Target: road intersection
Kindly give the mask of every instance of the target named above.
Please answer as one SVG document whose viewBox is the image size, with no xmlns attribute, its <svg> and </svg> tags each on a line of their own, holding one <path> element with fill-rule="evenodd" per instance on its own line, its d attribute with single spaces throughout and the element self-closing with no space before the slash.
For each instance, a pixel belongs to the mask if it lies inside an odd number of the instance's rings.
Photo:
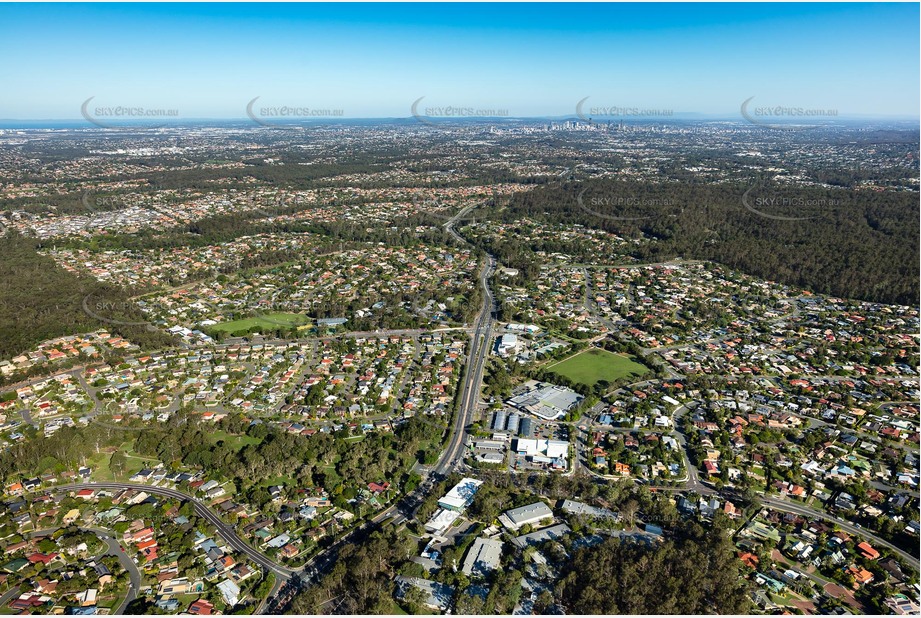
<svg viewBox="0 0 921 618">
<path fill-rule="evenodd" d="M 492 341 L 497 308 L 489 283 L 497 265 L 495 258 L 488 254 L 479 274 L 479 283 L 483 293 L 481 308 L 472 327 L 462 327 L 470 336 L 468 359 L 459 389 L 456 412 L 447 437 L 447 443 L 436 464 L 431 467 L 417 488 L 358 527 L 350 531 L 312 558 L 302 568 L 294 569 L 281 565 L 250 545 L 238 535 L 233 526 L 226 523 L 204 502 L 179 490 L 136 483 L 99 482 L 57 486 L 54 490 L 105 489 L 114 490 L 133 489 L 193 503 L 197 514 L 214 526 L 218 534 L 231 548 L 247 556 L 264 570 L 275 575 L 275 586 L 257 610 L 260 614 L 281 611 L 296 591 L 308 585 L 334 564 L 339 549 L 347 544 L 358 542 L 382 523 L 392 518 L 396 520 L 410 518 L 418 505 L 436 483 L 445 478 L 460 465 L 468 436 L 467 429 L 478 410 L 485 367 Z M 803 505 L 770 497 L 763 497 L 762 504 L 776 510 L 831 521 L 850 533 L 860 535 L 894 551 L 917 569 L 919 560 L 866 530 L 857 528 L 851 523 Z M 687 442 L 678 427 L 686 408 L 681 405 L 673 415 L 676 429 L 675 434 L 681 445 L 688 477 L 679 486 L 654 489 L 694 491 L 702 495 L 717 494 L 716 490 L 699 478 L 697 469 L 687 457 Z M 476 207 L 472 205 L 463 209 L 444 224 L 444 229 L 462 244 L 467 242 L 453 227 Z M 132 589 L 135 593 L 140 583 L 132 575 Z M 127 598 L 119 609 L 121 614 L 131 599 Z M 377 333 L 350 333 L 346 336 L 372 335 Z M 223 346 L 235 345 L 236 341 L 224 341 Z M 612 333 L 615 325 L 607 323 Z M 417 332 L 406 330 L 406 334 Z"/>
</svg>

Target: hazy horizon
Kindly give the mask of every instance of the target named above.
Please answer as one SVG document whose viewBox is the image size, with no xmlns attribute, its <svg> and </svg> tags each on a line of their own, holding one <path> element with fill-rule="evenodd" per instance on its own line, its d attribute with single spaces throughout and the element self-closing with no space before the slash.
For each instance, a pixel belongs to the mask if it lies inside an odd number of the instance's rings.
<svg viewBox="0 0 921 618">
<path fill-rule="evenodd" d="M 238 4 L 9 4 L 0 6 L 0 50 L 15 60 L 1 70 L 5 86 L 0 94 L 0 118 L 6 121 L 67 121 L 90 117 L 104 123 L 117 121 L 116 109 L 144 110 L 166 120 L 246 120 L 250 105 L 254 115 L 282 122 L 292 119 L 396 119 L 413 117 L 413 109 L 431 119 L 467 117 L 550 118 L 581 115 L 603 121 L 662 120 L 677 116 L 723 119 L 741 118 L 740 108 L 747 99 L 753 106 L 815 112 L 820 122 L 829 118 L 912 119 L 919 118 L 918 4 L 470 4 L 348 4 L 344 5 Z M 34 29 L 42 27 L 41 45 L 35 44 Z"/>
</svg>

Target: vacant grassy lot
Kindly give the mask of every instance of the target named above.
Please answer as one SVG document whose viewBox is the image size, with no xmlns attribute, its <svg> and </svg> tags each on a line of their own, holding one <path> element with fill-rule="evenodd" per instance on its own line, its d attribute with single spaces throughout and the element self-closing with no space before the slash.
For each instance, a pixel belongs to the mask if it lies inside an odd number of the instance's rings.
<svg viewBox="0 0 921 618">
<path fill-rule="evenodd" d="M 580 383 L 592 386 L 602 380 L 609 382 L 630 376 L 640 377 L 649 371 L 646 366 L 633 360 L 629 357 L 594 348 L 592 348 L 560 362 L 547 368 L 552 372 L 570 379 L 575 383 Z"/>
<path fill-rule="evenodd" d="M 93 470 L 92 481 L 124 481 L 142 469 L 157 462 L 156 458 L 145 457 L 135 453 L 132 447 L 134 441 L 130 439 L 117 448 L 113 447 L 104 449 L 88 457 L 86 465 Z M 124 471 L 118 475 L 110 468 L 111 455 L 117 450 L 121 450 L 126 456 Z M 135 432 L 127 431 L 126 435 L 131 435 Z"/>
<path fill-rule="evenodd" d="M 222 441 L 231 449 L 238 451 L 247 445 L 259 444 L 262 440 L 250 436 L 231 434 L 223 430 L 216 430 L 209 433 L 209 438 L 215 445 L 218 441 Z"/>
<path fill-rule="evenodd" d="M 272 313 L 218 324 L 208 327 L 212 331 L 223 331 L 232 335 L 235 333 L 244 333 L 255 327 L 269 331 L 273 331 L 279 327 L 288 328 L 305 324 L 310 320 L 302 314 L 284 313 L 278 313 Z"/>
</svg>

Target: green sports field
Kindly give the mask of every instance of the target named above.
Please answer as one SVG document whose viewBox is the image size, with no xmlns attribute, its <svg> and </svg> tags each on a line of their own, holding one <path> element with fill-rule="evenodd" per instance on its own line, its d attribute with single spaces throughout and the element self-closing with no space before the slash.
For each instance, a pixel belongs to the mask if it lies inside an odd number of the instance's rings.
<svg viewBox="0 0 921 618">
<path fill-rule="evenodd" d="M 549 371 L 568 378 L 573 382 L 585 384 L 591 386 L 602 380 L 609 382 L 629 376 L 640 377 L 650 370 L 644 365 L 636 362 L 629 357 L 596 348 L 592 348 L 549 367 Z"/>
<path fill-rule="evenodd" d="M 213 325 L 208 328 L 212 331 L 223 331 L 229 334 L 249 331 L 252 327 L 257 327 L 268 331 L 272 331 L 278 328 L 288 328 L 301 325 L 308 323 L 309 318 L 301 314 L 287 313 L 280 312 L 267 314 L 263 316 L 257 316 Z"/>
</svg>

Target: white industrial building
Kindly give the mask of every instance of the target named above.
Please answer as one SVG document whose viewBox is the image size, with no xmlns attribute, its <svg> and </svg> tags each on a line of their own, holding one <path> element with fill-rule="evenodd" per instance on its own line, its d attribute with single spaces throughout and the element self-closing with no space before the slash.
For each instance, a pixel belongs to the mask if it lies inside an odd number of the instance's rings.
<svg viewBox="0 0 921 618">
<path fill-rule="evenodd" d="M 458 512 L 461 512 L 469 506 L 472 502 L 476 492 L 483 482 L 483 481 L 471 478 L 464 478 L 443 497 L 438 502 L 439 506 L 445 509 Z"/>
<path fill-rule="evenodd" d="M 539 326 L 529 324 L 509 323 L 506 325 L 506 329 L 509 330 L 521 332 L 526 332 L 532 334 L 539 332 L 541 330 Z"/>
<path fill-rule="evenodd" d="M 514 450 L 518 455 L 528 457 L 543 456 L 552 459 L 562 458 L 567 460 L 569 453 L 569 443 L 566 441 L 539 439 L 519 438 L 515 440 Z"/>
<path fill-rule="evenodd" d="M 432 534 L 443 535 L 460 516 L 460 512 L 444 509 L 439 509 L 425 525 L 425 530 Z"/>
<path fill-rule="evenodd" d="M 481 538 L 477 538 L 472 545 L 463 563 L 462 572 L 469 577 L 472 575 L 480 577 L 484 577 L 501 566 L 502 545 L 503 547 L 503 542 L 496 540 Z"/>
<path fill-rule="evenodd" d="M 569 389 L 559 386 L 532 381 L 525 385 L 529 390 L 513 397 L 507 403 L 523 411 L 528 412 L 546 420 L 553 420 L 561 417 L 583 400 L 583 396 Z"/>
<path fill-rule="evenodd" d="M 499 356 L 505 357 L 517 352 L 518 346 L 518 337 L 514 334 L 503 334 L 499 339 L 497 346 L 497 352 Z"/>
<path fill-rule="evenodd" d="M 558 524 L 558 525 L 546 528 L 521 536 L 517 537 L 511 541 L 522 550 L 531 545 L 538 545 L 545 542 L 561 538 L 572 531 L 567 524 Z"/>
<path fill-rule="evenodd" d="M 532 525 L 538 523 L 543 520 L 553 518 L 553 512 L 544 502 L 537 502 L 532 504 L 517 508 L 508 510 L 499 517 L 499 521 L 507 528 L 513 531 L 516 531 L 525 525 Z"/>
</svg>

